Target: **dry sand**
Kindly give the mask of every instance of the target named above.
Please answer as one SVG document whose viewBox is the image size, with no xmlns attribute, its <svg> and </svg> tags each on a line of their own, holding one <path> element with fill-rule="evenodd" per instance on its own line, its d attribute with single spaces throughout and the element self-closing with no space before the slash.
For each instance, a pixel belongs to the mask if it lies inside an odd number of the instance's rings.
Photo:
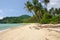
<svg viewBox="0 0 60 40">
<path fill-rule="evenodd" d="M 42 28 L 38 27 L 38 24 L 28 24 L 30 25 L 26 25 L 22 27 L 12 28 L 6 31 L 0 33 L 0 40 L 60 40 L 60 28 Z"/>
</svg>

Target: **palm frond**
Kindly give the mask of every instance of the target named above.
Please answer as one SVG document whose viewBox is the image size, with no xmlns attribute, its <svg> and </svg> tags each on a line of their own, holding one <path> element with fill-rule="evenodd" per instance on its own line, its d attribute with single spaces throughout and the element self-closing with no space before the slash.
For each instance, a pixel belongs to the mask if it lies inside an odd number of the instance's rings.
<svg viewBox="0 0 60 40">
<path fill-rule="evenodd" d="M 29 9 L 27 10 L 31 12 L 33 5 L 32 6 L 31 2 L 27 1 L 27 3 L 25 3 L 25 8 Z"/>
<path fill-rule="evenodd" d="M 36 4 L 37 6 L 38 0 L 32 0 L 32 2 L 35 6 Z"/>
</svg>

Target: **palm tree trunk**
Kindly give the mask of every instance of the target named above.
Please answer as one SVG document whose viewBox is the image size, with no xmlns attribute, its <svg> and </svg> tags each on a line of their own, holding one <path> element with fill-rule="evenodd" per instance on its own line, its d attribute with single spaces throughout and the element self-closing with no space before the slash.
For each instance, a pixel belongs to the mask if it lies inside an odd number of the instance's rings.
<svg viewBox="0 0 60 40">
<path fill-rule="evenodd" d="M 39 22 L 40 20 L 39 21 L 39 17 L 36 11 L 35 13 L 36 21 Z"/>
</svg>

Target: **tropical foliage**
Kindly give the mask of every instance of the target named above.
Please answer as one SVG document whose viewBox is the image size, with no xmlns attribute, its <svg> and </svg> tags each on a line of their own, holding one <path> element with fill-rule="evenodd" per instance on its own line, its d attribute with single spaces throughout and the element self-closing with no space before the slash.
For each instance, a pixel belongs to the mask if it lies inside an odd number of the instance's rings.
<svg viewBox="0 0 60 40">
<path fill-rule="evenodd" d="M 0 23 L 37 23 L 46 24 L 49 23 L 47 24 L 52 23 L 53 24 L 60 23 L 60 8 L 56 8 L 52 7 L 52 8 L 48 10 L 48 7 L 47 6 L 50 1 L 51 0 L 43 0 L 41 3 L 39 0 L 35 0 L 29 1 L 29 0 L 25 3 L 25 7 L 28 11 L 29 12 L 33 14 L 33 16 L 25 15 L 23 15 L 19 17 L 6 17 L 1 20 L 0 19 Z M 44 6 L 41 4 L 44 3 Z"/>
<path fill-rule="evenodd" d="M 60 23 L 60 8 L 54 8 L 52 7 L 51 9 L 47 10 L 48 9 L 47 6 L 50 1 L 51 0 L 45 0 L 41 1 L 46 5 L 44 6 L 42 6 L 42 3 L 38 0 L 31 0 L 33 1 L 28 1 L 25 3 L 25 7 L 29 12 L 33 13 L 33 16 L 31 18 L 27 19 L 26 23 L 27 22 L 42 23 L 44 24 L 49 23 Z"/>
<path fill-rule="evenodd" d="M 25 19 L 27 19 L 31 17 L 32 16 L 26 15 L 21 15 L 23 16 L 15 17 L 6 17 L 2 19 L 0 19 L 0 23 L 23 23 Z"/>
</svg>

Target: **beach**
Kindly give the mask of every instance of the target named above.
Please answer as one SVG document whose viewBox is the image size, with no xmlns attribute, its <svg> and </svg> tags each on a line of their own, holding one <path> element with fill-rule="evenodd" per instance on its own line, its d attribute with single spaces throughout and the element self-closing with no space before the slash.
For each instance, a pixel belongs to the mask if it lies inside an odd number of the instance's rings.
<svg viewBox="0 0 60 40">
<path fill-rule="evenodd" d="M 1 32 L 0 33 L 0 40 L 60 40 L 60 27 L 56 28 L 58 27 L 52 28 L 54 27 L 40 27 L 40 24 L 36 23 L 30 23 L 32 24 L 25 25 L 21 27 L 19 27 L 11 28 L 5 31 Z M 44 25 L 43 24 L 43 26 L 44 26 Z"/>
</svg>

